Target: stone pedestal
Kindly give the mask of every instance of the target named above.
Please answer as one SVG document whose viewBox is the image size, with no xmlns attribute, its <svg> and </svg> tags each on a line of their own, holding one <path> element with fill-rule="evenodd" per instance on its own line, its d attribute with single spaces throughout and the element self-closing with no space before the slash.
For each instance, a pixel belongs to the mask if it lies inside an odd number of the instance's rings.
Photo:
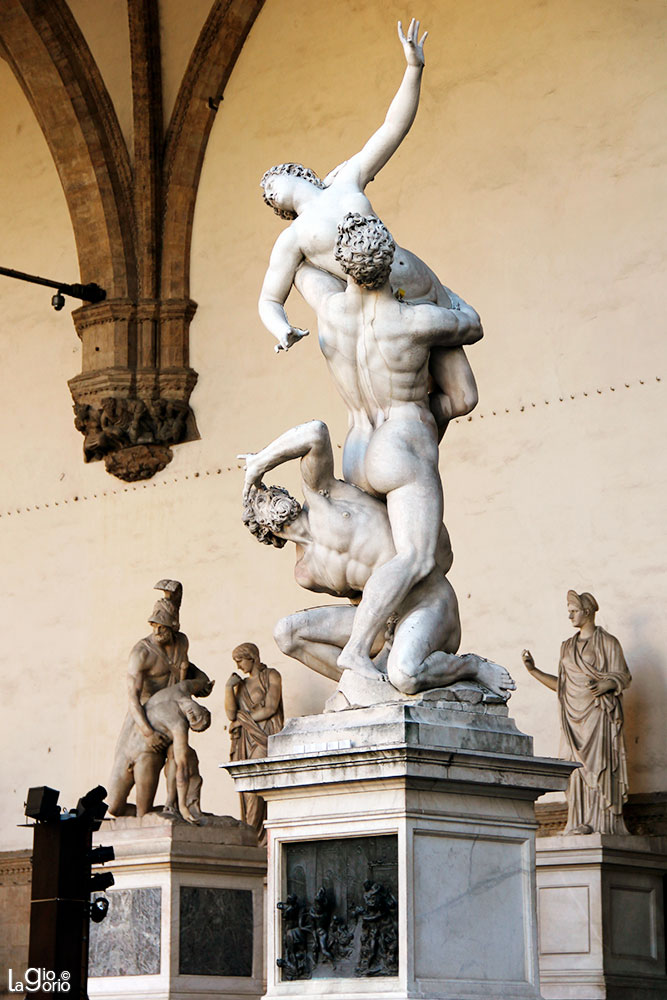
<svg viewBox="0 0 667 1000">
<path fill-rule="evenodd" d="M 592 834 L 584 836 L 557 836 L 537 838 L 537 870 L 540 970 L 542 992 L 545 1000 L 656 1000 L 667 997 L 667 979 L 665 961 L 664 890 L 667 867 L 667 837 L 619 836 Z"/>
<path fill-rule="evenodd" d="M 269 758 L 226 765 L 240 790 L 263 794 L 268 805 L 269 861 L 267 916 L 267 998 L 289 1000 L 309 996 L 347 1000 L 360 997 L 406 998 L 538 1000 L 539 994 L 536 931 L 533 802 L 542 791 L 565 789 L 572 765 L 532 756 L 532 740 L 518 731 L 503 705 L 484 702 L 478 689 L 460 703 L 450 688 L 373 707 L 348 709 L 289 721 L 283 731 L 269 739 Z"/>
<path fill-rule="evenodd" d="M 142 998 L 160 1000 L 177 997 L 199 998 L 256 998 L 263 994 L 264 883 L 266 870 L 266 849 L 258 847 L 252 828 L 230 817 L 206 817 L 206 825 L 195 826 L 154 813 L 141 819 L 126 817 L 104 823 L 94 842 L 114 847 L 116 860 L 104 866 L 115 875 L 115 886 L 107 892 L 111 904 L 104 922 L 91 925 L 88 990 L 90 998 Z"/>
</svg>

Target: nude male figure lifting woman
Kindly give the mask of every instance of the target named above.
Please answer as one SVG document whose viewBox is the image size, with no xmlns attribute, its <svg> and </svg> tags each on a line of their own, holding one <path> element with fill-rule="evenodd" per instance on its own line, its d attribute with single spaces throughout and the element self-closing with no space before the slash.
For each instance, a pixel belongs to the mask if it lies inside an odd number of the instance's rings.
<svg viewBox="0 0 667 1000">
<path fill-rule="evenodd" d="M 349 639 L 338 660 L 338 666 L 369 675 L 373 669 L 369 653 L 375 637 L 411 590 L 434 569 L 443 513 L 443 493 L 438 468 L 438 433 L 428 400 L 429 360 L 433 349 L 474 343 L 483 335 L 475 310 L 454 310 L 432 304 L 408 304 L 395 299 L 388 279 L 396 244 L 379 219 L 350 213 L 340 225 L 334 254 L 348 278 L 345 290 L 340 292 L 340 282 L 325 271 L 304 263 L 296 274 L 296 287 L 317 313 L 320 344 L 334 381 L 348 408 L 350 425 L 343 452 L 343 478 L 376 498 L 385 498 L 395 553 L 390 560 L 376 567 L 366 584 Z"/>
<path fill-rule="evenodd" d="M 259 299 L 260 319 L 277 340 L 276 350 L 287 350 L 309 332 L 291 325 L 286 315 L 285 304 L 300 266 L 305 260 L 337 277 L 343 290 L 345 275 L 334 255 L 337 228 L 348 212 L 371 216 L 375 214 L 365 192 L 366 187 L 397 150 L 410 128 L 417 112 L 424 61 L 423 46 L 427 33 L 419 40 L 419 22 L 413 19 L 405 36 L 399 21 L 398 32 L 407 64 L 402 82 L 389 108 L 384 122 L 359 152 L 330 172 L 323 181 L 310 169 L 294 163 L 281 164 L 268 170 L 261 181 L 265 201 L 283 218 L 294 221 L 278 238 L 274 246 Z M 476 406 L 478 398 L 475 380 L 462 346 L 436 346 L 430 355 L 429 368 L 435 385 L 428 401 L 441 439 L 450 419 L 466 414 Z M 393 295 L 410 302 L 431 302 L 447 308 L 475 311 L 443 285 L 431 269 L 410 251 L 397 246 L 388 280 Z"/>
<path fill-rule="evenodd" d="M 314 608 L 285 617 L 276 625 L 274 636 L 281 650 L 325 676 L 338 681 L 342 672 L 338 659 L 353 630 L 356 603 L 372 575 L 396 556 L 385 503 L 355 487 L 335 478 L 332 448 L 327 425 L 315 420 L 289 430 L 258 453 L 239 456 L 245 459 L 244 521 L 259 541 L 281 547 L 290 541 L 296 544 L 297 558 L 294 577 L 301 586 L 311 591 L 349 598 L 353 603 Z M 457 654 L 461 634 L 456 596 L 445 575 L 453 560 L 446 529 L 440 524 L 436 566 L 397 604 L 393 637 L 388 657 L 384 656 L 387 680 L 402 693 L 411 694 L 465 679 L 476 680 L 506 700 L 515 685 L 506 669 L 475 654 Z M 262 481 L 267 472 L 293 459 L 300 459 L 304 506 L 278 486 L 265 487 Z M 378 633 L 370 649 L 377 665 L 386 639 Z M 370 676 L 381 679 L 377 666 L 371 665 Z"/>
</svg>

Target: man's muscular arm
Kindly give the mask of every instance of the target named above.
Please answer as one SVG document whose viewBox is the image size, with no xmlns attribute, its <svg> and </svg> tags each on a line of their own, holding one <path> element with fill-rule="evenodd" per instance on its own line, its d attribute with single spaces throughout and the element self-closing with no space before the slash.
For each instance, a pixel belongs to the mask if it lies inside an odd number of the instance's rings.
<svg viewBox="0 0 667 1000">
<path fill-rule="evenodd" d="M 472 307 L 463 304 L 460 309 L 451 309 L 430 304 L 408 305 L 402 307 L 407 327 L 416 340 L 429 346 L 454 347 L 477 343 L 483 336 L 483 331 L 479 316 Z"/>
<path fill-rule="evenodd" d="M 135 646 L 130 655 L 127 678 L 128 688 L 128 699 L 129 711 L 135 723 L 145 738 L 149 748 L 156 751 L 163 749 L 168 745 L 169 741 L 167 737 L 153 729 L 148 721 L 146 714 L 140 700 L 145 676 L 148 669 L 146 661 L 147 657 L 146 651 L 140 646 Z"/>
<path fill-rule="evenodd" d="M 344 293 L 345 287 L 345 281 L 316 266 L 304 261 L 296 271 L 294 283 L 304 300 L 318 315 L 324 304 L 331 296 Z"/>
<path fill-rule="evenodd" d="M 398 35 L 404 50 L 407 66 L 400 86 L 388 110 L 383 124 L 371 137 L 360 151 L 329 174 L 325 180 L 327 184 L 341 181 L 356 183 L 362 192 L 396 151 L 412 126 L 418 108 L 424 60 L 423 47 L 427 32 L 419 39 L 419 22 L 412 18 L 406 37 L 403 33 L 402 26 L 398 21 Z"/>
<path fill-rule="evenodd" d="M 243 454 L 236 457 L 246 459 L 246 473 L 244 487 L 244 496 L 253 487 L 260 483 L 267 472 L 293 459 L 301 458 L 301 473 L 304 484 L 310 489 L 317 490 L 330 488 L 334 481 L 333 453 L 328 428 L 323 422 L 314 420 L 290 429 L 259 452 Z"/>
<path fill-rule="evenodd" d="M 179 670 L 178 683 L 187 680 L 190 665 L 188 656 L 189 648 L 189 640 L 183 633 L 179 633 L 177 638 L 174 640 L 181 643 L 181 658 Z"/>
<path fill-rule="evenodd" d="M 292 327 L 286 315 L 285 304 L 292 287 L 297 269 L 304 257 L 295 232 L 291 225 L 276 240 L 262 287 L 258 304 L 258 308 L 261 321 L 277 340 L 276 351 L 286 350 L 299 340 L 308 335 L 308 330 Z"/>
</svg>

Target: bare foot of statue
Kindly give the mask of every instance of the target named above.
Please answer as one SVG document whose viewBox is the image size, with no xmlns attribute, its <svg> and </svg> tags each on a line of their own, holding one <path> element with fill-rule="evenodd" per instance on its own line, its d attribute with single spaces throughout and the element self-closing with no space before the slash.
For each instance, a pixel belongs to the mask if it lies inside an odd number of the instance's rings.
<svg viewBox="0 0 667 1000">
<path fill-rule="evenodd" d="M 570 834 L 575 835 L 588 835 L 593 833 L 593 829 L 590 825 L 586 824 L 582 824 L 570 831 Z"/>
<path fill-rule="evenodd" d="M 345 647 L 339 656 L 337 662 L 337 666 L 342 670 L 348 669 L 355 673 L 368 678 L 379 681 L 387 681 L 387 676 L 375 667 L 370 658 L 364 655 L 354 653 L 346 647 Z"/>
<path fill-rule="evenodd" d="M 187 822 L 192 825 L 200 825 L 200 819 L 195 815 L 186 807 L 181 807 L 180 812 L 182 818 Z"/>
<path fill-rule="evenodd" d="M 476 675 L 475 679 L 486 687 L 495 694 L 506 700 L 510 697 L 510 692 L 516 689 L 516 684 L 507 670 L 495 662 L 479 658 L 479 663 L 476 671 Z"/>
</svg>

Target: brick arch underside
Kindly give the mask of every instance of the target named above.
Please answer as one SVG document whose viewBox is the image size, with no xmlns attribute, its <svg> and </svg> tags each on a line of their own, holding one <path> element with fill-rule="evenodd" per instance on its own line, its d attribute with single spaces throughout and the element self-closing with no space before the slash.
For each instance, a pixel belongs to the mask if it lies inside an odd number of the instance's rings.
<svg viewBox="0 0 667 1000">
<path fill-rule="evenodd" d="M 74 230 L 82 282 L 95 281 L 106 288 L 109 296 L 127 298 L 134 294 L 133 280 L 136 273 L 130 191 L 131 171 L 127 152 L 110 99 L 88 48 L 66 4 L 59 0 L 42 3 L 1 0 L 0 34 L 7 58 L 43 131 L 61 180 Z"/>
<path fill-rule="evenodd" d="M 140 293 L 136 210 L 137 196 L 130 159 L 112 103 L 94 59 L 65 0 L 0 0 L 0 38 L 7 58 L 44 133 L 60 177 L 72 221 L 82 282 L 95 281 L 107 290 L 108 298 L 136 300 Z M 188 298 L 192 225 L 197 190 L 208 139 L 215 114 L 207 100 L 222 94 L 245 40 L 265 0 L 216 0 L 205 22 L 181 84 L 163 148 L 162 163 L 155 166 L 162 173 L 161 238 L 151 250 L 159 259 L 161 300 Z"/>
<path fill-rule="evenodd" d="M 183 79 L 165 139 L 163 250 L 161 273 L 162 293 L 165 299 L 176 298 L 189 293 L 191 236 L 196 196 L 208 139 L 215 115 L 209 104 L 209 97 L 216 99 L 221 97 L 250 30 L 266 0 L 216 0 L 199 37 Z"/>
</svg>

